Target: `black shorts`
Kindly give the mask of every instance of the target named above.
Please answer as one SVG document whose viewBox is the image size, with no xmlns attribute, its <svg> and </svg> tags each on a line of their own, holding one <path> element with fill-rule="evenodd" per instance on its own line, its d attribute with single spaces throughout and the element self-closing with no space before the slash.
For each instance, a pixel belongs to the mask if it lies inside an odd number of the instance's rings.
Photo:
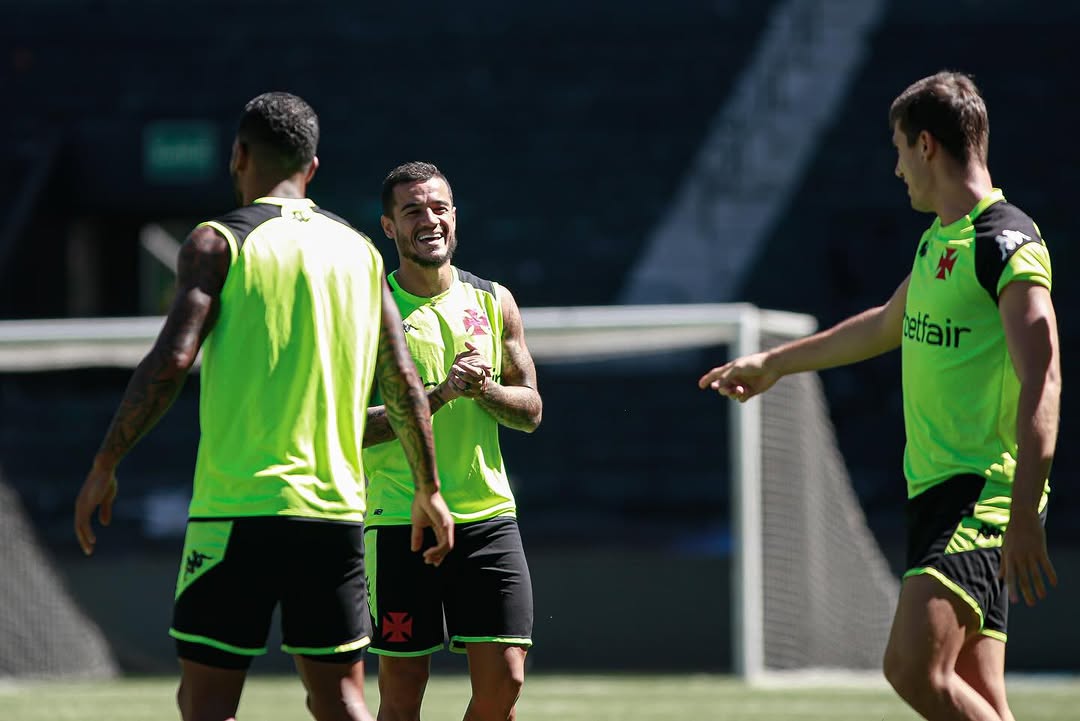
<svg viewBox="0 0 1080 721">
<path fill-rule="evenodd" d="M 533 602 L 531 582 L 516 519 L 504 516 L 484 521 L 457 525 L 455 529 L 455 547 L 439 567 L 425 565 L 421 554 L 410 551 L 410 526 L 381 526 L 367 530 L 370 609 L 375 633 L 370 650 L 373 654 L 391 656 L 422 656 L 440 650 L 448 638 L 451 651 L 463 652 L 469 642 L 491 642 L 532 646 Z M 424 547 L 434 544 L 429 530 Z"/>
<path fill-rule="evenodd" d="M 981 633 L 1003 641 L 1007 640 L 1008 594 L 1004 581 L 998 578 L 1003 534 L 1008 524 L 1012 490 L 975 475 L 954 476 L 908 500 L 906 511 L 908 536 L 906 577 L 927 573 L 936 578 L 971 607 L 979 617 Z M 1040 505 L 1041 515 L 1045 520 L 1046 496 Z"/>
<path fill-rule="evenodd" d="M 177 586 L 171 636 L 176 639 L 178 657 L 216 667 L 246 669 L 254 656 L 264 654 L 274 606 L 281 605 L 282 651 L 328 662 L 352 663 L 361 659 L 364 648 L 370 643 L 370 619 L 367 606 L 362 525 L 280 517 L 255 517 L 230 520 L 189 520 Z"/>
</svg>

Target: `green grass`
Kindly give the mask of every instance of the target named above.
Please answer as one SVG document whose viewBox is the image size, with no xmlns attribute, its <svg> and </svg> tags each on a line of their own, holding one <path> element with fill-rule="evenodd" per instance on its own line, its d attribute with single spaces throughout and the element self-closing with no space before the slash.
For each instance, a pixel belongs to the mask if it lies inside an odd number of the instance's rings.
<svg viewBox="0 0 1080 721">
<path fill-rule="evenodd" d="M 660 719 L 683 721 L 914 721 L 919 719 L 885 687 L 850 688 L 753 689 L 727 677 L 692 675 L 651 676 L 537 675 L 529 679 L 519 707 L 518 721 L 642 721 Z M 154 678 L 91 682 L 6 682 L 0 685 L 0 719 L 7 721 L 139 721 L 179 719 L 174 704 L 175 678 Z M 1026 721 L 1057 721 L 1080 717 L 1080 681 L 1065 679 L 1011 683 L 1011 701 L 1016 718 Z M 301 688 L 296 677 L 252 676 L 238 712 L 240 720 L 277 721 L 307 719 Z M 467 701 L 468 683 L 464 676 L 437 676 L 431 681 L 424 708 L 424 721 L 459 721 Z M 378 704 L 374 678 L 368 681 L 368 701 L 373 710 Z"/>
</svg>

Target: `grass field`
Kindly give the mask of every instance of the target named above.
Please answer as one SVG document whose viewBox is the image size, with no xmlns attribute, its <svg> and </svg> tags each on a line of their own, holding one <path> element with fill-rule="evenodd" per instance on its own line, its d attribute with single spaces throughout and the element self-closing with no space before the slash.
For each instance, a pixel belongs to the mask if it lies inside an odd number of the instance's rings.
<svg viewBox="0 0 1080 721">
<path fill-rule="evenodd" d="M 715 676 L 535 676 L 528 680 L 525 694 L 519 705 L 518 721 L 757 721 L 914 721 L 918 718 L 881 685 L 865 688 L 812 688 L 777 690 L 752 689 L 733 679 Z M 176 682 L 172 677 L 72 683 L 40 682 L 8 682 L 0 684 L 0 718 L 4 721 L 148 721 L 179 719 L 173 701 Z M 1080 680 L 1056 679 L 1012 683 L 1011 697 L 1014 713 L 1019 721 L 1066 721 L 1080 718 Z M 299 683 L 294 677 L 254 676 L 248 683 L 238 717 L 253 721 L 308 720 Z M 430 686 L 424 708 L 424 721 L 458 721 L 467 700 L 467 679 L 463 676 L 435 676 Z M 378 705 L 374 679 L 369 680 L 369 706 Z"/>
</svg>

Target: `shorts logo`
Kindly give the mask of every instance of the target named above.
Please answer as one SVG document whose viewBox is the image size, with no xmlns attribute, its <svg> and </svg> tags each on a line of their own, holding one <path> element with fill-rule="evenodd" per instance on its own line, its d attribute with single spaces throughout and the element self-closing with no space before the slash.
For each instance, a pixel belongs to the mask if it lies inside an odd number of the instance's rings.
<svg viewBox="0 0 1080 721">
<path fill-rule="evenodd" d="M 186 561 L 185 568 L 185 575 L 196 574 L 206 560 L 212 560 L 213 557 L 202 553 L 196 550 L 192 550 Z"/>
<path fill-rule="evenodd" d="M 404 612 L 388 612 L 383 619 L 383 627 L 382 632 L 383 640 L 394 643 L 402 643 L 411 639 L 413 622 L 408 613 Z"/>
<path fill-rule="evenodd" d="M 984 523 L 980 526 L 978 535 L 984 538 L 997 538 L 1002 535 L 1002 531 L 999 527 L 991 525 L 987 523 Z"/>
<path fill-rule="evenodd" d="M 490 325 L 486 316 L 476 309 L 471 308 L 466 310 L 466 314 L 463 322 L 465 330 L 468 334 L 473 336 L 488 335 L 490 332 Z"/>
<path fill-rule="evenodd" d="M 946 280 L 953 269 L 956 261 L 957 253 L 956 249 L 948 248 L 944 252 L 939 260 L 936 276 L 937 279 Z"/>
</svg>

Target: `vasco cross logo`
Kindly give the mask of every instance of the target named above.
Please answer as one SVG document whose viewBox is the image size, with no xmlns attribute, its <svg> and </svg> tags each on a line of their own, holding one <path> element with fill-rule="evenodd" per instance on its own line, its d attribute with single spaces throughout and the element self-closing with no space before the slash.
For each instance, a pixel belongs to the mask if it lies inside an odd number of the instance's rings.
<svg viewBox="0 0 1080 721">
<path fill-rule="evenodd" d="M 202 566 L 206 560 L 211 560 L 213 557 L 195 550 L 193 550 L 186 560 L 185 571 L 185 575 L 190 575 L 196 573 Z"/>
<path fill-rule="evenodd" d="M 467 333 L 472 336 L 487 335 L 490 333 L 490 325 L 487 317 L 478 310 L 474 308 L 470 308 L 466 310 L 466 314 L 463 320 L 464 327 Z"/>
<path fill-rule="evenodd" d="M 413 621 L 407 612 L 388 612 L 383 620 L 383 624 L 382 635 L 384 640 L 393 643 L 400 643 L 408 641 L 412 636 Z"/>
<path fill-rule="evenodd" d="M 942 280 L 946 280 L 953 270 L 956 261 L 957 251 L 952 248 L 948 248 L 943 253 L 939 261 L 935 277 Z"/>
<path fill-rule="evenodd" d="M 996 236 L 995 240 L 998 244 L 1001 252 L 1001 259 L 1004 261 L 1021 245 L 1032 240 L 1031 236 L 1015 230 L 1004 230 L 1000 235 Z"/>
</svg>

